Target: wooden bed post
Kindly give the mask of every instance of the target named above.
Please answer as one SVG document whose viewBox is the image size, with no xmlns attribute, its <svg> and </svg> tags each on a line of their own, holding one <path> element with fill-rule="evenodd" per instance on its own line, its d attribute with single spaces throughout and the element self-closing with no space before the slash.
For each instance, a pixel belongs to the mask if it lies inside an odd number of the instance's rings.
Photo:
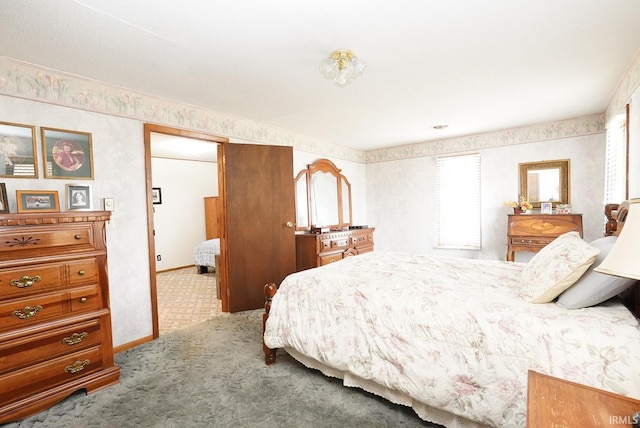
<svg viewBox="0 0 640 428">
<path fill-rule="evenodd" d="M 265 298 L 265 312 L 263 315 L 263 336 L 266 328 L 266 323 L 268 318 L 271 306 L 272 298 L 276 294 L 277 288 L 276 283 L 267 283 L 264 288 Z M 264 342 L 264 337 L 263 339 L 263 349 L 265 356 L 265 363 L 268 365 L 274 364 L 276 361 L 276 355 L 277 349 L 268 348 Z"/>
</svg>

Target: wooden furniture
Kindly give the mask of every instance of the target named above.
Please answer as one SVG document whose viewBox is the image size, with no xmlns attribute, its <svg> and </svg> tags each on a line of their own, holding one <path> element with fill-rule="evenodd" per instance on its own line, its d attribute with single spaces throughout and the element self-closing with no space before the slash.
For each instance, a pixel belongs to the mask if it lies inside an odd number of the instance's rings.
<svg viewBox="0 0 640 428">
<path fill-rule="evenodd" d="M 308 233 L 302 234 L 296 234 L 296 270 L 299 271 L 320 266 L 343 259 L 343 258 L 373 251 L 374 247 L 374 234 L 375 228 L 366 228 L 364 229 L 356 229 L 315 234 Z"/>
<path fill-rule="evenodd" d="M 90 393 L 118 382 L 120 370 L 114 363 L 110 314 L 105 237 L 105 222 L 109 220 L 109 212 L 76 212 L 25 214 L 0 214 L 0 424 L 20 419 L 44 410 L 80 388 Z"/>
<path fill-rule="evenodd" d="M 295 178 L 296 200 L 296 230 L 301 231 L 309 230 L 315 227 L 340 228 L 352 225 L 352 212 L 351 185 L 347 179 L 335 165 L 329 159 L 318 159 L 307 167 L 299 172 Z"/>
<path fill-rule="evenodd" d="M 204 209 L 206 232 L 206 240 L 208 240 L 220 237 L 220 220 L 219 215 L 220 211 L 219 206 L 219 197 L 204 197 Z"/>
<path fill-rule="evenodd" d="M 558 236 L 567 232 L 574 231 L 579 232 L 583 237 L 583 231 L 582 214 L 508 214 L 508 228 L 507 232 L 508 246 L 506 261 L 514 261 L 515 253 L 521 251 L 538 252 Z"/>
<path fill-rule="evenodd" d="M 566 427 L 601 427 L 608 426 L 631 427 L 633 422 L 640 424 L 640 416 L 634 419 L 634 414 L 640 411 L 640 400 L 627 397 L 546 375 L 533 371 L 528 372 L 527 428 Z"/>
</svg>

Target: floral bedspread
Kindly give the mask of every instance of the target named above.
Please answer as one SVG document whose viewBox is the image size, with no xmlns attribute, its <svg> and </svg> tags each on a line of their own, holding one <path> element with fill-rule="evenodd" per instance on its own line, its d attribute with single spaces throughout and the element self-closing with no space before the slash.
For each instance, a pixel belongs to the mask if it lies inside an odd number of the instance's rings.
<svg viewBox="0 0 640 428">
<path fill-rule="evenodd" d="M 525 264 L 385 252 L 373 252 L 318 268 L 292 274 L 283 281 L 273 301 L 264 337 L 266 345 L 272 348 L 291 348 L 326 365 L 401 392 L 420 402 L 481 423 L 496 426 L 526 426 L 527 373 L 529 369 L 640 399 L 640 327 L 633 315 L 617 302 L 579 310 L 568 310 L 553 304 L 530 304 L 519 298 L 520 274 Z"/>
</svg>

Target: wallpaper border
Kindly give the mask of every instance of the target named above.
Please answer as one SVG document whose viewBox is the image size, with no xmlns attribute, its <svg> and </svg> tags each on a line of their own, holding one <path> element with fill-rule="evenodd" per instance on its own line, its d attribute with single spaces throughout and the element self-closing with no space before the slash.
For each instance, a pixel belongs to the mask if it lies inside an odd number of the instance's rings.
<svg viewBox="0 0 640 428">
<path fill-rule="evenodd" d="M 565 138 L 604 132 L 607 120 L 624 105 L 640 83 L 640 55 L 638 55 L 618 86 L 605 113 L 492 132 L 362 152 L 337 145 L 323 142 L 283 129 L 195 106 L 146 94 L 118 86 L 0 56 L 0 94 L 60 105 L 68 107 L 202 132 L 247 142 L 288 146 L 302 151 L 360 163 L 372 163 L 505 146 L 545 140 Z"/>
</svg>

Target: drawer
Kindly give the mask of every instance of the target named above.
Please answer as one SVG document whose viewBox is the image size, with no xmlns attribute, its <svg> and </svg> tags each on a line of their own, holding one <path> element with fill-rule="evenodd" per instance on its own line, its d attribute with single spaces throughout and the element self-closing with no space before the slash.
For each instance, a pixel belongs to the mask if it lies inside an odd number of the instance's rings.
<svg viewBox="0 0 640 428">
<path fill-rule="evenodd" d="M 69 262 L 66 264 L 68 275 L 70 285 L 81 285 L 94 283 L 98 281 L 98 266 L 96 258 L 82 260 Z"/>
<path fill-rule="evenodd" d="M 25 296 L 46 291 L 51 291 L 64 287 L 64 264 L 56 263 L 58 264 L 51 264 L 35 265 L 16 268 L 0 269 L 0 299 Z"/>
<path fill-rule="evenodd" d="M 13 370 L 25 367 L 43 361 L 89 347 L 101 344 L 100 319 L 95 319 L 89 321 L 66 326 L 0 343 L 0 374 Z"/>
<path fill-rule="evenodd" d="M 100 345 L 59 357 L 15 371 L 0 376 L 0 384 L 3 386 L 0 393 L 0 401 L 5 405 L 21 399 L 72 381 L 102 369 L 102 353 Z"/>
<path fill-rule="evenodd" d="M 14 299 L 0 303 L 0 330 L 12 328 L 19 328 L 74 312 L 84 312 L 98 309 L 102 307 L 102 300 L 99 285 L 76 288 L 66 291 L 33 296 L 21 299 Z"/>
<path fill-rule="evenodd" d="M 510 245 L 525 246 L 529 245 L 534 246 L 546 246 L 556 238 L 526 237 L 510 237 Z"/>
<path fill-rule="evenodd" d="M 75 246 L 81 249 L 87 249 L 95 247 L 92 225 L 88 223 L 81 224 L 59 225 L 52 226 L 22 227 L 16 227 L 15 230 L 8 231 L 4 231 L 0 240 L 0 254 L 6 254 L 9 258 L 13 258 L 12 251 L 17 259 L 22 257 L 19 253 L 31 254 L 31 252 L 36 251 L 46 254 L 73 251 Z"/>
<path fill-rule="evenodd" d="M 366 244 L 368 245 L 363 245 L 358 247 L 357 250 L 357 254 L 364 254 L 370 252 L 372 252 L 374 249 L 374 245 L 370 243 Z"/>
<path fill-rule="evenodd" d="M 57 293 L 51 293 L 20 299 L 16 299 L 0 303 L 0 330 L 4 330 L 10 328 L 17 328 L 29 325 L 60 316 L 64 314 L 67 301 L 66 293 L 61 292 Z"/>
<path fill-rule="evenodd" d="M 343 259 L 342 253 L 336 253 L 334 254 L 320 256 L 320 266 L 335 262 Z"/>
</svg>

